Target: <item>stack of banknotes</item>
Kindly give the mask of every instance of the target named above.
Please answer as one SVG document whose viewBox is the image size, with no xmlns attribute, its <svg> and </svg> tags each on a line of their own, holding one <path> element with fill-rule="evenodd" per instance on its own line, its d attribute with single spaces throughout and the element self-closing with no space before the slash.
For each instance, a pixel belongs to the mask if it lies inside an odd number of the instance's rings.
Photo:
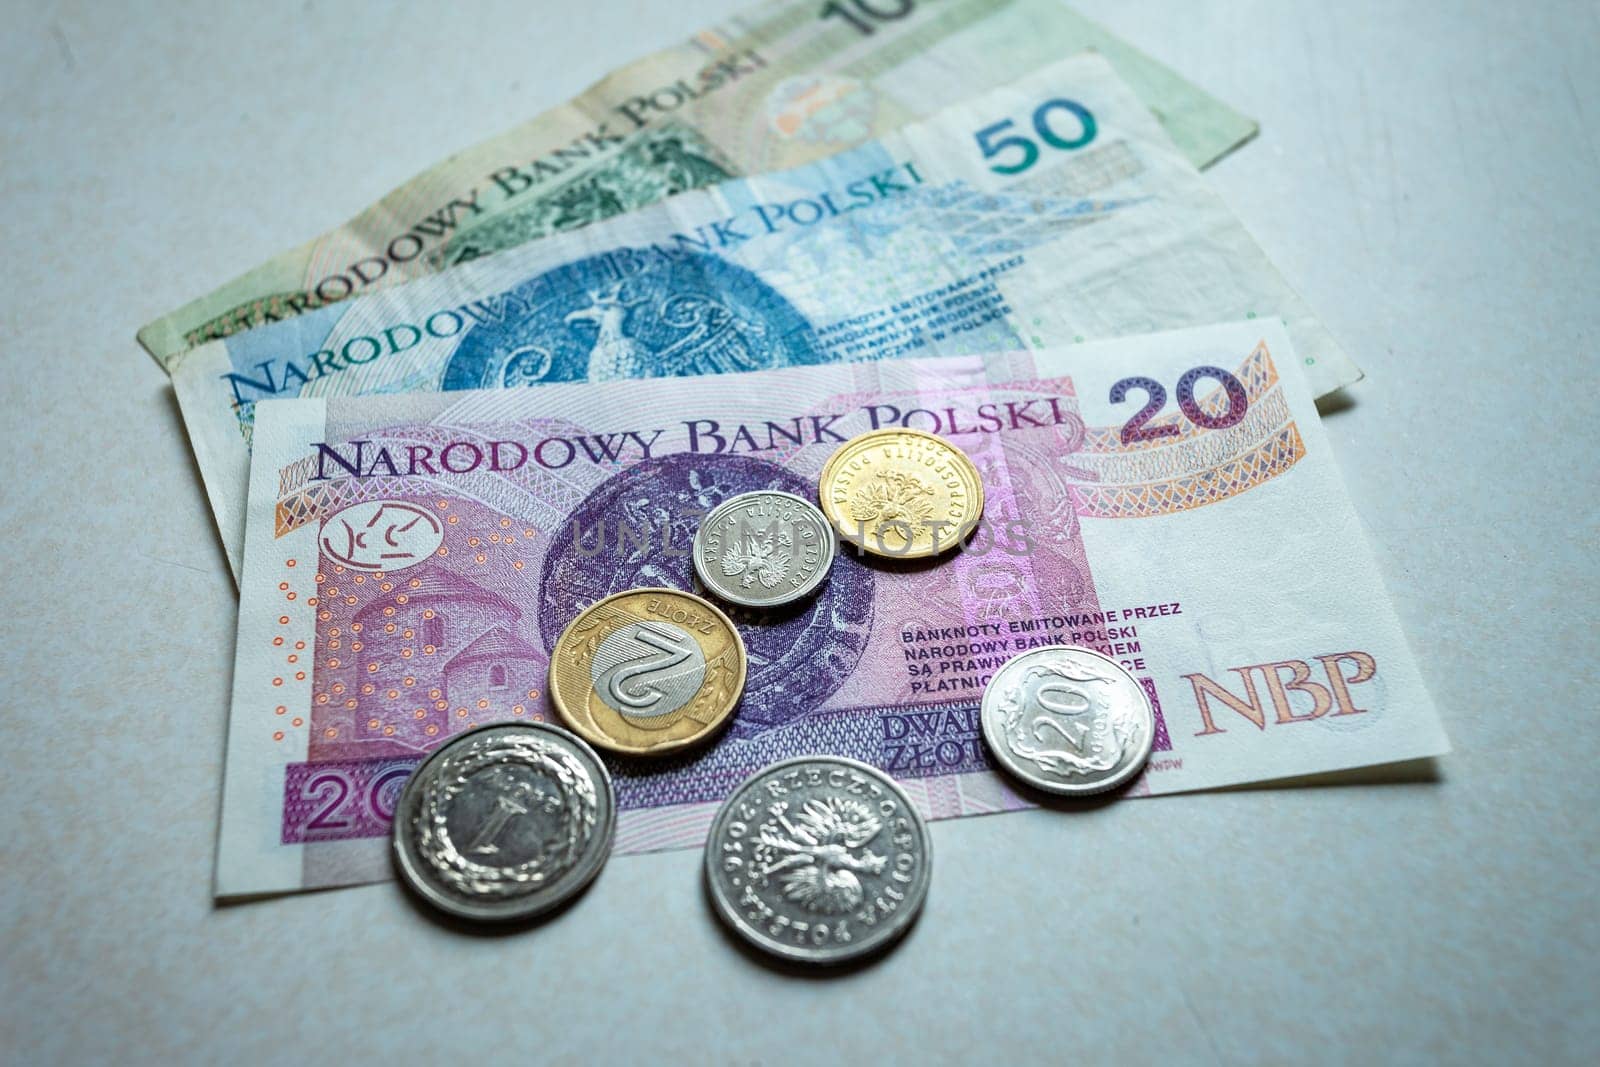
<svg viewBox="0 0 1600 1067">
<path fill-rule="evenodd" d="M 789 756 L 846 756 L 885 771 L 926 819 L 1009 811 L 1036 801 L 992 766 L 977 716 L 986 684 L 1015 654 L 1051 644 L 1105 654 L 1138 679 L 1155 714 L 1150 759 L 1124 796 L 1182 793 L 1438 755 L 1448 746 L 1347 495 L 1314 402 L 1362 375 L 1199 172 L 1255 134 L 1253 122 L 1053 0 L 783 0 L 617 70 L 578 98 L 426 171 L 352 220 L 143 328 L 138 338 L 170 374 L 241 599 L 215 894 L 234 899 L 392 878 L 391 822 L 407 778 L 431 751 L 473 726 L 553 720 L 546 675 L 561 630 L 594 601 L 633 587 L 697 589 L 689 551 L 700 517 L 735 493 L 772 488 L 815 500 L 822 467 L 844 440 L 893 425 L 935 433 L 973 458 L 986 492 L 980 528 L 938 566 L 890 565 L 844 550 L 818 593 L 781 617 L 734 611 L 749 659 L 739 711 L 710 744 L 656 762 L 606 758 L 616 792 L 616 852 L 702 846 L 722 802 L 749 776 Z M 387 507 L 382 537 L 352 533 Z"/>
</svg>

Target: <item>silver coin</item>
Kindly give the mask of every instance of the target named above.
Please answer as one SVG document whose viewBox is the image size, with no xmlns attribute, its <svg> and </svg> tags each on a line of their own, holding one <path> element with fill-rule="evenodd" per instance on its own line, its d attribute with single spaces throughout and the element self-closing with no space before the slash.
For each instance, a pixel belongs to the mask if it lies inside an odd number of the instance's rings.
<svg viewBox="0 0 1600 1067">
<path fill-rule="evenodd" d="M 609 772 L 585 741 L 561 728 L 544 723 L 491 724 L 463 732 L 437 749 L 412 774 L 400 796 L 393 825 L 393 845 L 399 873 L 417 894 L 439 909 L 462 918 L 491 921 L 525 919 L 553 908 L 583 889 L 597 874 L 609 854 L 615 830 L 615 802 Z"/>
<path fill-rule="evenodd" d="M 1038 789 L 1064 795 L 1090 794 L 1117 788 L 1141 772 L 1151 754 L 1155 728 L 1154 713 L 1147 692 L 1127 670 L 1101 653 L 1073 646 L 1045 646 L 1019 654 L 1003 664 L 986 686 L 981 704 L 981 728 L 992 755 L 1007 771 Z"/>
<path fill-rule="evenodd" d="M 693 566 L 702 584 L 712 594 L 730 603 L 753 608 L 772 608 L 797 601 L 814 593 L 826 578 L 837 554 L 837 540 L 832 526 L 814 504 L 796 495 L 771 489 L 735 495 L 714 508 L 700 523 L 693 542 Z"/>
<path fill-rule="evenodd" d="M 802 963 L 831 964 L 866 955 L 886 946 L 907 929 L 926 898 L 931 870 L 931 844 L 925 822 L 893 779 L 868 764 L 841 757 L 807 756 L 774 763 L 737 787 L 718 813 L 709 834 L 705 855 L 706 875 L 714 904 L 722 919 L 742 938 L 775 956 Z"/>
</svg>

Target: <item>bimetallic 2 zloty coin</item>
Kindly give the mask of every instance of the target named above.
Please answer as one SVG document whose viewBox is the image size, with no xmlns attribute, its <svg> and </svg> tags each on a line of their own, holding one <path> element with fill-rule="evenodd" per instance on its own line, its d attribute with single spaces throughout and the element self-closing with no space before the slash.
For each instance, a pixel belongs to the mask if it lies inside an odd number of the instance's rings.
<svg viewBox="0 0 1600 1067">
<path fill-rule="evenodd" d="M 820 506 L 842 539 L 871 554 L 891 558 L 929 558 L 953 549 L 976 528 L 984 507 L 984 489 L 976 466 L 960 448 L 940 437 L 919 430 L 888 428 L 863 433 L 839 446 L 825 464 L 819 478 Z"/>
<path fill-rule="evenodd" d="M 988 747 L 999 764 L 1022 781 L 1041 790 L 1064 795 L 1092 794 L 1116 788 L 1139 774 L 1151 754 L 1155 729 L 1154 713 L 1147 692 L 1127 670 L 1101 653 L 1073 646 L 1045 646 L 1019 654 L 1002 665 L 985 688 L 981 703 L 981 726 Z"/>
<path fill-rule="evenodd" d="M 463 732 L 436 749 L 414 772 L 402 792 L 393 821 L 393 847 L 400 876 L 422 898 L 447 913 L 468 919 L 500 921 L 525 919 L 547 911 L 579 892 L 596 876 L 610 852 L 615 828 L 615 801 L 610 776 L 593 749 L 568 731 L 544 723 L 487 725 Z"/>
<path fill-rule="evenodd" d="M 800 963 L 833 964 L 870 954 L 891 943 L 909 927 L 927 895 L 931 868 L 931 844 L 925 822 L 895 780 L 872 766 L 843 757 L 809 756 L 775 763 L 741 783 L 721 808 L 710 830 L 705 853 L 706 874 L 713 903 L 721 918 L 743 939 L 773 955 Z"/>
<path fill-rule="evenodd" d="M 549 668 L 549 697 L 565 725 L 592 743 L 609 750 L 632 755 L 655 755 L 676 751 L 705 741 L 725 724 L 738 704 L 746 681 L 747 659 L 743 640 L 729 617 L 704 598 L 667 588 L 641 588 L 613 594 L 586 608 L 565 628 L 552 649 Z"/>
<path fill-rule="evenodd" d="M 833 528 L 815 505 L 793 494 L 768 489 L 736 495 L 715 507 L 700 523 L 693 542 L 693 566 L 706 590 L 724 601 L 751 608 L 771 608 L 791 603 L 813 594 L 825 581 L 838 550 Z"/>
</svg>

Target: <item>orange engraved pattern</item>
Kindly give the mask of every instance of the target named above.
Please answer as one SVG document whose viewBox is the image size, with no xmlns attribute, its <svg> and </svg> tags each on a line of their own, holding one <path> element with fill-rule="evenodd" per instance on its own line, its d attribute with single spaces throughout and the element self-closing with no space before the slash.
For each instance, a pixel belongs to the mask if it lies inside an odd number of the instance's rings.
<svg viewBox="0 0 1600 1067">
<path fill-rule="evenodd" d="M 1305 455 L 1305 448 L 1296 426 L 1291 422 L 1263 443 L 1221 466 L 1188 476 L 1139 485 L 1113 486 L 1077 485 L 1069 487 L 1077 515 L 1090 518 L 1138 518 L 1170 514 L 1218 502 L 1243 493 L 1288 470 Z"/>
<path fill-rule="evenodd" d="M 315 483 L 300 491 L 291 493 L 278 501 L 275 510 L 275 537 L 281 537 L 305 525 L 319 521 L 323 517 L 349 504 L 371 499 L 388 499 L 416 492 L 415 485 L 408 486 L 404 477 L 373 476 L 365 479 L 344 478 Z M 292 466 L 283 471 L 280 477 L 286 480 L 293 470 Z"/>
<path fill-rule="evenodd" d="M 1173 480 L 1221 467 L 1258 446 L 1291 422 L 1291 413 L 1281 386 L 1252 401 L 1244 419 L 1233 427 L 1180 438 L 1169 438 L 1165 448 L 1131 448 L 1125 452 L 1103 453 L 1078 453 L 1073 459 L 1089 476 L 1082 480 L 1106 485 L 1121 485 L 1151 483 Z"/>
</svg>

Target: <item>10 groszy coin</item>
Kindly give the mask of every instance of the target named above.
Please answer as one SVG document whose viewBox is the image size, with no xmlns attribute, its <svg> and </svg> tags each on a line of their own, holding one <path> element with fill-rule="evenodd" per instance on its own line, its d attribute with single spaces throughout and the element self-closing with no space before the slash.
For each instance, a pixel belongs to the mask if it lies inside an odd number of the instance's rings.
<svg viewBox="0 0 1600 1067">
<path fill-rule="evenodd" d="M 814 504 L 792 494 L 775 490 L 759 490 L 730 497 L 712 510 L 699 525 L 693 542 L 693 567 L 706 589 L 724 601 L 749 608 L 774 608 L 800 600 L 814 593 L 825 582 L 838 550 L 833 528 Z"/>
</svg>

